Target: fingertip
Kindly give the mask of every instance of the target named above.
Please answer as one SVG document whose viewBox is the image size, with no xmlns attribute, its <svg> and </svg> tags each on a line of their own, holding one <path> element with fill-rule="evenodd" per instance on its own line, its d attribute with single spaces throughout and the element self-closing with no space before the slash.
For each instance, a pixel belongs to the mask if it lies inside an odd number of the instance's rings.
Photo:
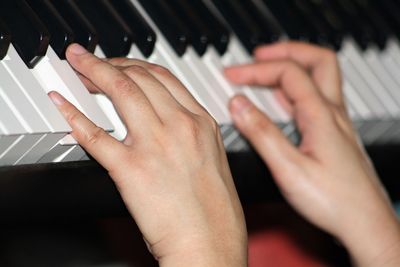
<svg viewBox="0 0 400 267">
<path fill-rule="evenodd" d="M 66 100 L 62 95 L 55 91 L 52 91 L 48 93 L 48 95 L 52 101 L 56 106 L 60 106 L 64 104 L 66 101 Z"/>
<path fill-rule="evenodd" d="M 244 66 L 231 66 L 233 67 L 225 68 L 224 72 L 227 79 L 231 82 L 235 84 L 243 84 L 246 82 L 244 74 Z"/>
<path fill-rule="evenodd" d="M 229 104 L 229 109 L 233 115 L 239 115 L 246 111 L 247 110 L 253 105 L 251 102 L 246 96 L 239 94 L 240 95 L 236 95 L 230 99 Z"/>
<path fill-rule="evenodd" d="M 84 54 L 88 52 L 84 47 L 76 43 L 69 45 L 66 52 L 68 57 L 68 55 L 73 56 L 79 56 Z"/>
<path fill-rule="evenodd" d="M 245 126 L 251 118 L 251 114 L 252 112 L 255 108 L 254 104 L 245 96 L 243 95 L 236 95 L 230 100 L 229 105 L 229 110 L 231 114 L 233 120 L 236 125 L 240 128 L 245 127 Z"/>
<path fill-rule="evenodd" d="M 263 56 L 266 52 L 267 51 L 268 51 L 269 46 L 265 46 L 265 45 L 263 46 L 259 46 L 254 49 L 253 54 L 253 55 L 256 59 Z"/>
</svg>

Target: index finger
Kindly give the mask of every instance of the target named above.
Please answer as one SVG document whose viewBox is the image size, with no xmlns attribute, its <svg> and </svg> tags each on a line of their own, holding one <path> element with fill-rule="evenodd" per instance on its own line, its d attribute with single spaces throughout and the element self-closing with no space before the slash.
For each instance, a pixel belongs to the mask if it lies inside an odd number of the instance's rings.
<svg viewBox="0 0 400 267">
<path fill-rule="evenodd" d="M 256 49 L 254 53 L 255 59 L 259 61 L 270 60 L 283 60 L 288 59 L 293 61 L 310 71 L 313 79 L 317 87 L 321 89 L 321 93 L 330 101 L 338 105 L 343 105 L 344 100 L 343 99 L 341 87 L 341 75 L 335 52 L 329 49 L 303 43 L 299 42 L 283 42 L 267 46 L 263 46 Z"/>
<path fill-rule="evenodd" d="M 85 77 L 110 98 L 121 116 L 129 128 L 131 119 L 134 116 L 136 125 L 152 125 L 152 122 L 159 122 L 159 118 L 152 106 L 149 100 L 139 86 L 131 79 L 121 71 L 110 64 L 98 58 L 79 45 L 73 44 L 68 47 L 66 55 L 69 62 L 75 70 Z"/>
</svg>

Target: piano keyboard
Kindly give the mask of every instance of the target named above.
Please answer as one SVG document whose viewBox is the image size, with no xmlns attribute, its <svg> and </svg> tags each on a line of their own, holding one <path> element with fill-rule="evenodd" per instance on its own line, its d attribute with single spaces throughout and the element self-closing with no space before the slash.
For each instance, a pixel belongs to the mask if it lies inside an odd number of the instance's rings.
<svg viewBox="0 0 400 267">
<path fill-rule="evenodd" d="M 256 46 L 281 40 L 300 40 L 336 49 L 343 74 L 343 89 L 349 112 L 363 141 L 367 144 L 399 142 L 400 136 L 400 47 L 399 42 L 400 30 L 400 1 L 359 0 L 279 0 L 168 0 L 1 0 L 0 8 L 0 166 L 86 160 L 87 156 L 83 150 L 69 134 L 71 129 L 47 96 L 47 92 L 57 90 L 93 121 L 120 141 L 125 137 L 126 130 L 109 100 L 103 95 L 90 95 L 65 59 L 65 49 L 73 42 L 77 42 L 101 58 L 122 57 L 143 59 L 170 69 L 186 86 L 196 99 L 205 107 L 221 126 L 225 146 L 228 151 L 242 151 L 248 148 L 246 143 L 232 126 L 227 107 L 228 99 L 239 92 L 245 94 L 277 123 L 288 137 L 297 142 L 299 137 L 290 117 L 279 104 L 270 90 L 259 90 L 250 86 L 233 86 L 223 77 L 223 68 L 229 65 L 252 62 L 251 53 Z"/>
</svg>

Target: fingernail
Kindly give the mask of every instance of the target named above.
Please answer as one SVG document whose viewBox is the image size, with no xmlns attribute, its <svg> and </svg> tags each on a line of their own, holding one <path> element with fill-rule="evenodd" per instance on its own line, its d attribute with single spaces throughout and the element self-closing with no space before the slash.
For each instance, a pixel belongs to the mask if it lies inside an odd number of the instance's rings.
<svg viewBox="0 0 400 267">
<path fill-rule="evenodd" d="M 69 46 L 68 51 L 74 54 L 75 55 L 81 55 L 86 53 L 87 51 L 84 47 L 80 45 L 75 43 L 75 44 L 70 45 L 70 48 Z"/>
<path fill-rule="evenodd" d="M 236 116 L 242 116 L 245 112 L 249 110 L 250 106 L 251 108 L 253 104 L 251 102 L 246 96 L 242 95 L 239 95 L 234 97 L 231 103 L 231 109 L 232 113 Z"/>
<path fill-rule="evenodd" d="M 66 99 L 61 95 L 58 92 L 52 91 L 48 94 L 50 98 L 55 105 L 60 106 L 65 103 Z"/>
</svg>

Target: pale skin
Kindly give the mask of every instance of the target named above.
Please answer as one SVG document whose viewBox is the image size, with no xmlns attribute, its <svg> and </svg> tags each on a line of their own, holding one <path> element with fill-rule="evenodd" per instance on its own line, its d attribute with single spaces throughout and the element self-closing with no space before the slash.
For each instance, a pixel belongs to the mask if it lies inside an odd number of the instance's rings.
<svg viewBox="0 0 400 267">
<path fill-rule="evenodd" d="M 247 236 L 242 209 L 236 193 L 217 125 L 211 117 L 193 98 L 179 81 L 165 68 L 137 60 L 117 59 L 102 61 L 76 45 L 71 45 L 67 52 L 67 58 L 91 92 L 108 94 L 127 126 L 128 134 L 124 142 L 119 142 L 97 127 L 59 94 L 53 92 L 49 95 L 73 128 L 72 135 L 97 161 L 105 167 L 116 184 L 129 210 L 139 227 L 150 250 L 162 266 L 247 266 Z M 292 115 L 304 137 L 299 147 L 293 146 L 270 120 L 243 96 L 235 96 L 228 105 L 235 125 L 249 140 L 267 164 L 283 194 L 298 212 L 311 222 L 333 235 L 345 245 L 357 266 L 400 266 L 400 231 L 398 222 L 375 172 L 359 142 L 346 112 L 341 91 L 340 73 L 333 53 L 328 50 L 298 43 L 284 43 L 257 49 L 255 53 L 256 63 L 226 69 L 226 75 L 233 83 L 272 86 L 281 102 Z"/>
</svg>

